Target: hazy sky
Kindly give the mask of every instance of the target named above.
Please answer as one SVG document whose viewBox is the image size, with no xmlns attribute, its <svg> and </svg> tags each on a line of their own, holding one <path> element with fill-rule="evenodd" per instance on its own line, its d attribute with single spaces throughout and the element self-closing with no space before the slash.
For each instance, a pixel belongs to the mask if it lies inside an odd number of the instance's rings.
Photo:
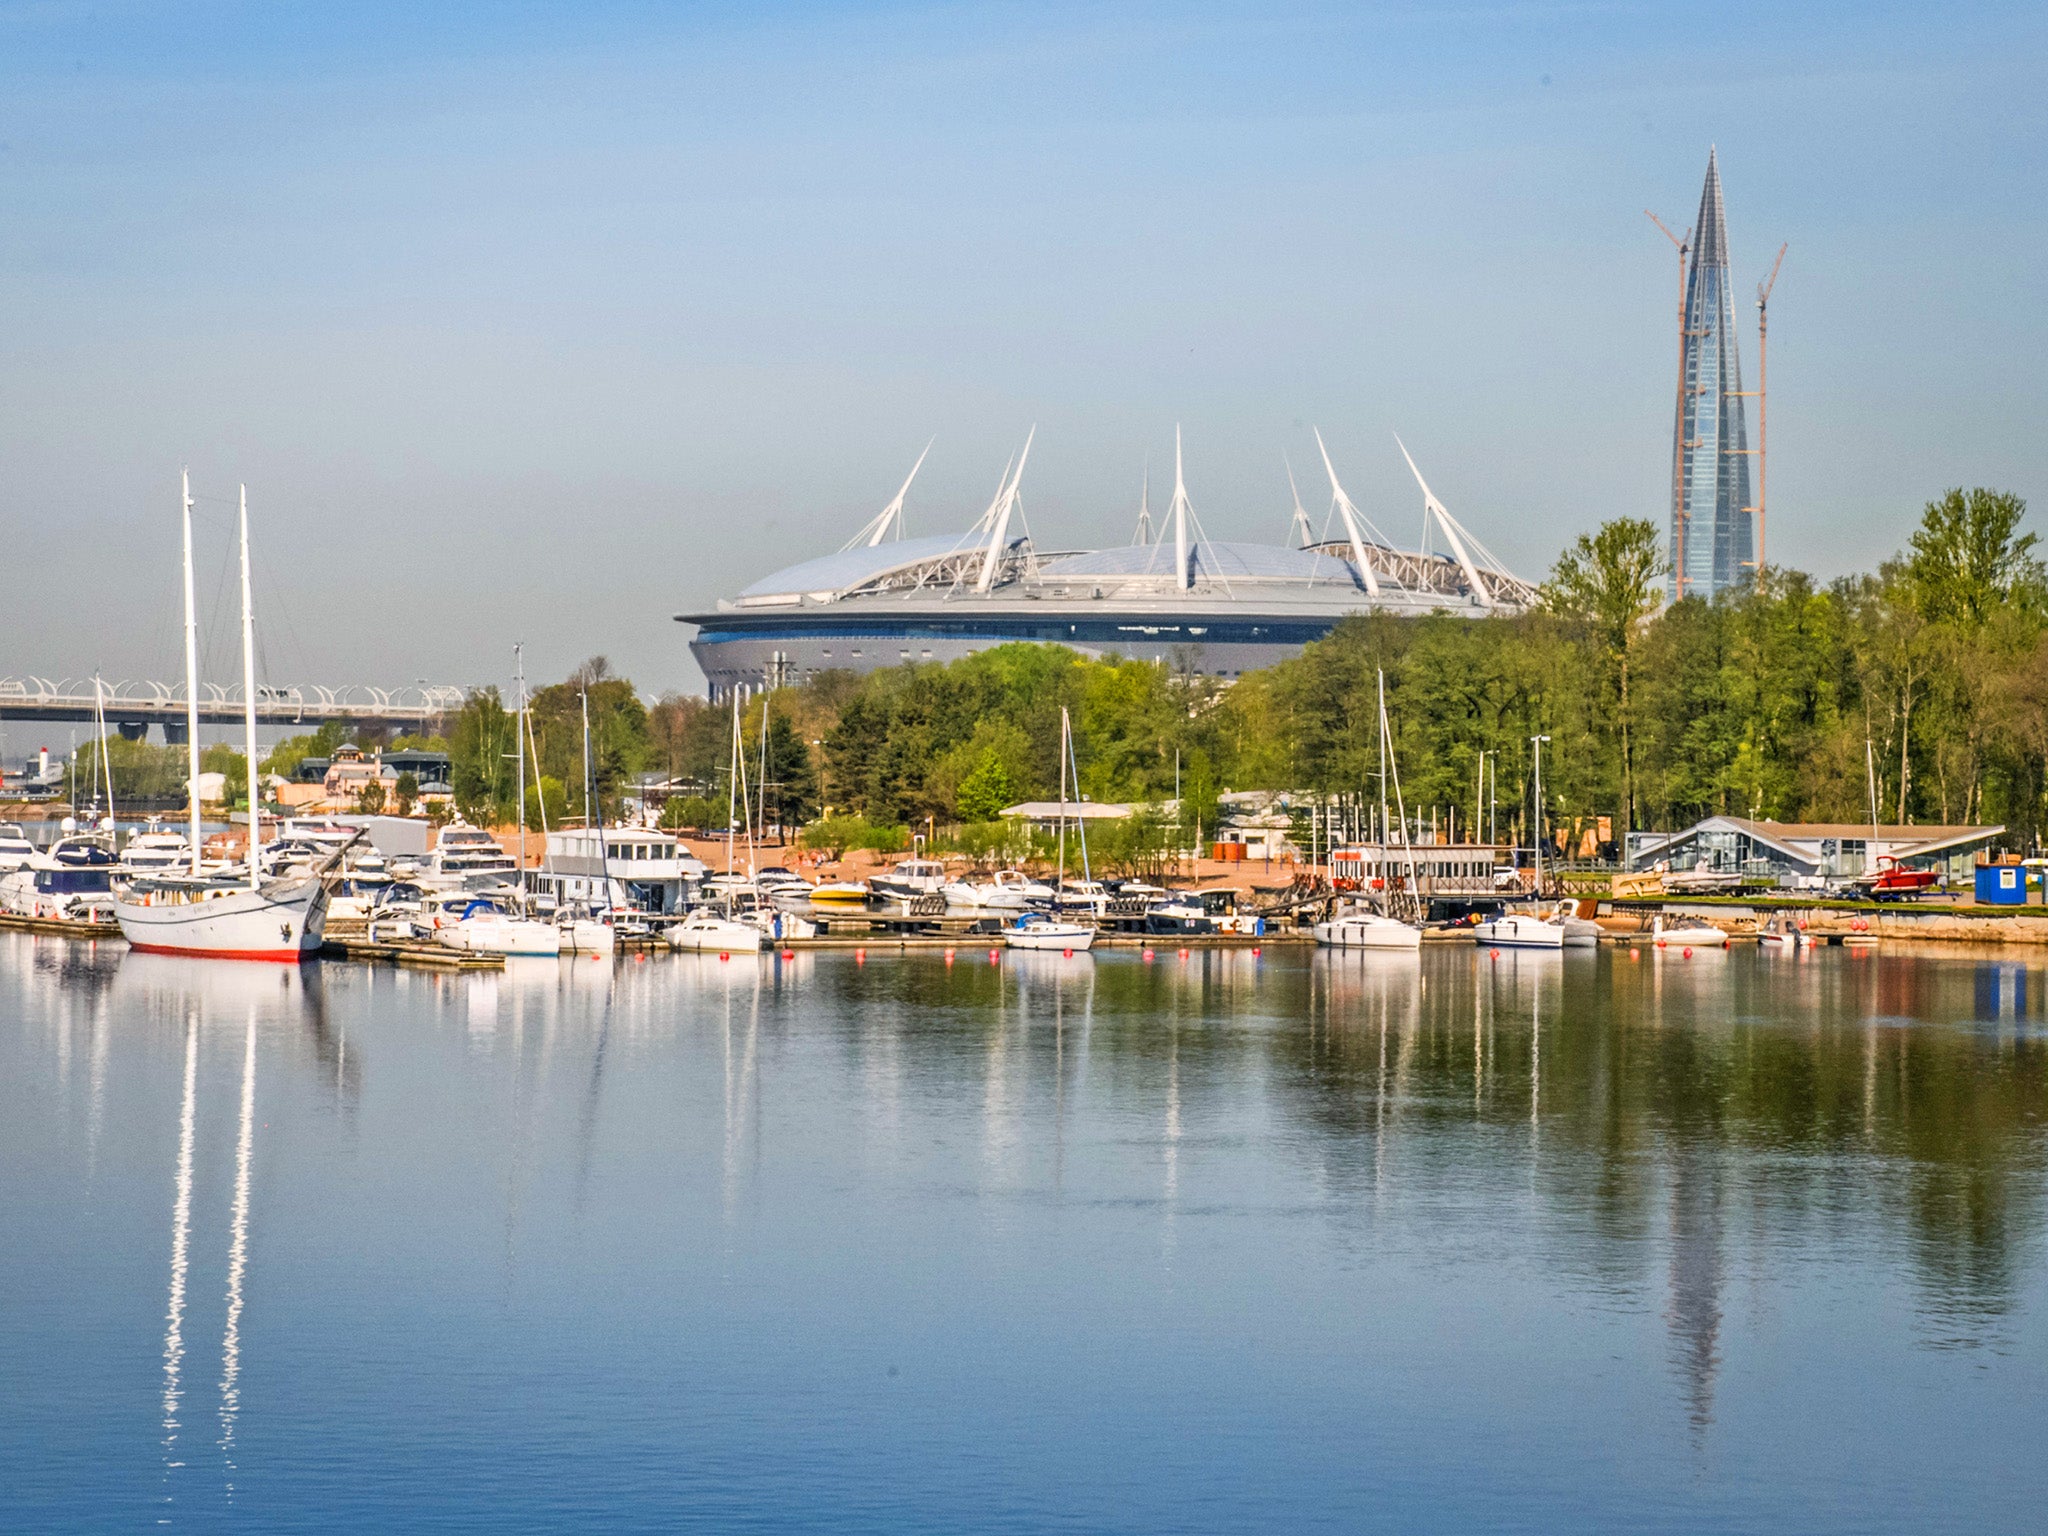
<svg viewBox="0 0 2048 1536">
<path fill-rule="evenodd" d="M 1641 211 L 1691 221 L 1710 142 L 1719 144 L 1739 293 L 1791 242 L 1773 305 L 1770 556 L 1831 576 L 1895 550 L 1926 499 L 1953 483 L 1993 483 L 2048 506 L 2043 226 L 2048 217 L 2047 10 L 2030 6 L 1326 5 L 166 5 L 15 2 L 0 7 L 0 501 L 0 672 L 177 676 L 177 469 L 189 462 L 202 503 L 200 580 L 211 676 L 235 669 L 225 561 L 235 482 L 250 485 L 270 681 L 504 681 L 516 638 L 543 679 L 601 651 L 649 691 L 700 684 L 672 615 L 840 541 L 885 501 L 929 436 L 938 440 L 909 506 L 913 534 L 963 527 L 1035 421 L 1024 507 L 1041 547 L 1126 539 L 1148 455 L 1156 482 L 1185 423 L 1190 493 L 1212 537 L 1285 538 L 1289 453 L 1317 518 L 1328 507 L 1308 427 L 1320 423 L 1355 499 L 1397 540 L 1416 536 L 1420 504 L 1391 440 L 1400 431 L 1449 507 L 1522 575 L 1539 578 L 1571 535 L 1624 512 L 1666 519 L 1674 355 L 1675 257 Z M 1755 377 L 1754 309 L 1744 311 L 1744 369 Z"/>
</svg>

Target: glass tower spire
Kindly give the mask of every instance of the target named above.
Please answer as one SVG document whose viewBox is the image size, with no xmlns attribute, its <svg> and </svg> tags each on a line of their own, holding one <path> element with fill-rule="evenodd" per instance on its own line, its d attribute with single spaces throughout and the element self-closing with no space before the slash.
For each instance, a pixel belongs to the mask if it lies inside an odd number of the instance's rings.
<svg viewBox="0 0 2048 1536">
<path fill-rule="evenodd" d="M 1695 595 L 1707 598 L 1754 580 L 1754 508 L 1739 355 L 1734 324 L 1723 197 L 1716 156 L 1710 152 L 1687 278 L 1681 390 L 1676 413 L 1674 458 L 1676 465 L 1671 527 L 1672 597 Z"/>
</svg>

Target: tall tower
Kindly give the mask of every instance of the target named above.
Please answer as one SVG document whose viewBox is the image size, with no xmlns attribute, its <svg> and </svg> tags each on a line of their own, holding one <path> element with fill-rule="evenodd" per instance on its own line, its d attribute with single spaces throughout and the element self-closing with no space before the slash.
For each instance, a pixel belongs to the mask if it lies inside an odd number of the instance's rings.
<svg viewBox="0 0 2048 1536">
<path fill-rule="evenodd" d="M 1674 458 L 1678 464 L 1671 521 L 1672 597 L 1707 597 L 1754 580 L 1754 509 L 1723 200 L 1716 155 L 1710 151 L 1686 285 L 1680 390 L 1676 411 Z"/>
</svg>

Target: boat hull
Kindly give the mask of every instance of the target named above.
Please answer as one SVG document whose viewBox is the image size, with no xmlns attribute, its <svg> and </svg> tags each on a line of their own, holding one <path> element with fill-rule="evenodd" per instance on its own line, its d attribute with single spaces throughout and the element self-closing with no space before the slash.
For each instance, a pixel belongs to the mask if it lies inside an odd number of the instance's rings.
<svg viewBox="0 0 2048 1536">
<path fill-rule="evenodd" d="M 1493 948 L 1514 948 L 1544 951 L 1559 951 L 1564 947 L 1565 935 L 1561 927 L 1538 919 L 1525 917 L 1506 917 L 1474 928 L 1475 942 Z"/>
<path fill-rule="evenodd" d="M 1006 931 L 1004 936 L 1007 947 L 1022 950 L 1051 951 L 1089 950 L 1096 936 L 1096 929 L 1076 924 L 1045 923 Z"/>
<path fill-rule="evenodd" d="M 328 909 L 328 894 L 323 884 L 315 880 L 287 892 L 232 891 L 194 901 L 168 901 L 115 897 L 113 908 L 124 937 L 136 951 L 204 958 L 297 962 L 321 948 Z"/>
<path fill-rule="evenodd" d="M 683 951 L 708 952 L 757 951 L 762 947 L 765 936 L 761 930 L 741 923 L 720 920 L 701 924 L 681 923 L 669 930 L 668 941 L 672 949 Z"/>
<path fill-rule="evenodd" d="M 1421 930 L 1397 922 L 1369 923 L 1341 919 L 1314 925 L 1316 944 L 1327 947 L 1388 950 L 1417 950 L 1421 942 Z"/>
</svg>

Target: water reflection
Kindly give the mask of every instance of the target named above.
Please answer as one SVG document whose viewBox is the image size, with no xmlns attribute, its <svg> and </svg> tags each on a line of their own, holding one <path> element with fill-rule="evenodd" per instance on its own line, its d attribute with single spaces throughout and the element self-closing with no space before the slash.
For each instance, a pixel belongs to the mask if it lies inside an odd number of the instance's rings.
<svg viewBox="0 0 2048 1536">
<path fill-rule="evenodd" d="M 1295 1314 L 1326 1304 L 1287 1369 L 1311 1398 L 1344 1368 L 1412 1354 L 1414 1394 L 1465 1348 L 1512 1372 L 1529 1332 L 1607 1329 L 1597 1399 L 1631 1405 L 1646 1381 L 1679 1449 L 1736 1446 L 1762 1390 L 1754 1359 L 1789 1313 L 1863 1351 L 1898 1345 L 1829 1316 L 1835 1287 L 1906 1299 L 1915 1349 L 1976 1368 L 2040 1339 L 2048 1066 L 2041 969 L 2022 960 L 1895 954 L 1350 952 L 1023 954 L 619 957 L 447 976 L 334 966 L 225 968 L 114 951 L 57 953 L 0 939 L 9 1073 L 47 1090 L 49 1137 L 29 1157 L 0 1122 L 0 1153 L 52 1183 L 144 1164 L 148 1212 L 90 1237 L 146 1256 L 144 1335 L 123 1365 L 143 1364 L 131 1475 L 180 1492 L 195 1340 L 220 1327 L 219 1440 L 227 1496 L 252 1509 L 277 1419 L 301 1411 L 265 1328 L 320 1330 L 324 1277 L 290 1249 L 314 1239 L 261 1198 L 278 1178 L 340 1225 L 328 1262 L 360 1246 L 373 1295 L 393 1276 L 455 1295 L 456 1355 L 484 1377 L 556 1330 L 624 1380 L 639 1366 L 582 1321 L 700 1352 L 648 1374 L 716 1389 L 727 1343 L 744 1389 L 785 1405 L 817 1384 L 758 1385 L 792 1359 L 840 1359 L 866 1331 L 905 1335 L 964 1291 L 996 1333 L 1042 1292 L 1059 1303 L 1004 1347 L 1041 1349 L 1078 1376 L 1156 1330 L 1186 1353 L 1248 1313 L 1269 1333 L 1192 1384 L 1164 1365 L 1131 1420 L 1258 1361 Z M 286 1263 L 306 1294 L 262 1281 Z M 757 1293 L 773 1324 L 733 1310 Z"/>
</svg>

